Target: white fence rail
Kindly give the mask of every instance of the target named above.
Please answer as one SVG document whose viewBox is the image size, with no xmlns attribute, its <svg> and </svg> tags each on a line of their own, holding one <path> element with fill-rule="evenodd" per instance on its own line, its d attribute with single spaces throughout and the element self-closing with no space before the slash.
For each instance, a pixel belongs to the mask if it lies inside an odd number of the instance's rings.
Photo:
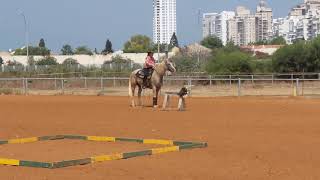
<svg viewBox="0 0 320 180">
<path fill-rule="evenodd" d="M 252 78 L 226 78 L 176 77 L 166 77 L 164 80 L 164 91 L 171 90 L 177 90 L 183 86 L 187 86 L 189 88 L 191 95 L 198 96 L 237 96 L 276 95 L 282 95 L 289 96 L 293 95 L 298 96 L 307 96 L 320 95 L 320 79 L 285 79 L 263 78 L 256 79 Z M 128 87 L 128 77 L 102 77 L 98 78 L 84 77 L 82 78 L 0 78 L 0 93 L 16 92 L 20 94 L 40 94 L 44 92 L 51 92 L 51 94 L 67 94 L 79 92 L 86 94 L 86 92 L 99 93 L 103 92 L 107 95 L 127 95 Z"/>
</svg>

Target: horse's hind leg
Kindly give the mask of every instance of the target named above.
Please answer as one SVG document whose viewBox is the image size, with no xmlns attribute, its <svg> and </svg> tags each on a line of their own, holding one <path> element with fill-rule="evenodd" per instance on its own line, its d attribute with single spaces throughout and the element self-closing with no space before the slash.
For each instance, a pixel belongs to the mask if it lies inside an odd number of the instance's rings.
<svg viewBox="0 0 320 180">
<path fill-rule="evenodd" d="M 138 106 L 142 106 L 141 93 L 142 95 L 142 86 L 137 86 L 139 87 L 138 92 Z"/>
</svg>

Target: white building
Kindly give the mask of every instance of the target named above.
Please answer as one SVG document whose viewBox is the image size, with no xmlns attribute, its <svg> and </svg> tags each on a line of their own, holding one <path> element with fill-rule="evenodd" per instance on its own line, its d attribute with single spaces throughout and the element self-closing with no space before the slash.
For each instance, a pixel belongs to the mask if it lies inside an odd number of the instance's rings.
<svg viewBox="0 0 320 180">
<path fill-rule="evenodd" d="M 235 14 L 235 12 L 231 11 L 224 11 L 220 13 L 207 13 L 203 15 L 203 37 L 211 36 L 215 36 L 221 39 L 222 43 L 225 45 L 227 44 L 228 40 L 228 33 L 227 35 L 228 27 L 228 21 L 234 18 Z"/>
<path fill-rule="evenodd" d="M 206 13 L 204 14 L 203 15 L 203 37 L 207 37 L 215 34 L 215 24 L 216 18 L 218 14 L 219 13 Z"/>
<path fill-rule="evenodd" d="M 260 2 L 258 6 L 257 5 L 256 20 L 256 41 L 266 41 L 270 40 L 273 36 L 272 26 L 273 18 L 272 19 L 273 14 L 272 9 L 268 7 L 267 6 L 266 2 L 264 0 L 260 0 Z"/>
<path fill-rule="evenodd" d="M 173 33 L 177 33 L 176 9 L 176 0 L 153 0 L 154 17 L 153 20 L 153 39 L 154 43 L 169 44 Z"/>
<path fill-rule="evenodd" d="M 311 40 L 316 37 L 320 34 L 320 0 L 305 0 L 305 3 L 300 4 L 293 8 L 291 10 L 288 16 L 284 18 L 275 19 L 273 22 L 273 32 L 274 36 L 281 36 L 285 38 L 288 44 L 292 43 L 297 39 Z"/>
<path fill-rule="evenodd" d="M 232 19 L 228 21 L 228 41 L 232 41 L 237 45 L 241 46 L 243 45 L 247 45 L 251 43 L 254 43 L 256 38 L 255 21 L 255 16 L 251 15 L 251 11 L 248 9 L 242 6 L 238 6 L 236 9 L 236 16 Z"/>
<path fill-rule="evenodd" d="M 276 37 L 282 37 L 286 40 L 287 44 L 291 44 L 296 40 L 298 35 L 297 28 L 299 22 L 301 21 L 302 17 L 303 16 L 287 16 L 289 17 L 274 19 L 273 22 L 273 36 Z"/>
</svg>

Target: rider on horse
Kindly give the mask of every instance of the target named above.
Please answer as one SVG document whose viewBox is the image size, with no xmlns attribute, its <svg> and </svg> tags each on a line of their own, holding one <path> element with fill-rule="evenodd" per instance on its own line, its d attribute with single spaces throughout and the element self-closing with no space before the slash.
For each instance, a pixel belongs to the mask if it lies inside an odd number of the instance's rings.
<svg viewBox="0 0 320 180">
<path fill-rule="evenodd" d="M 152 73 L 155 67 L 155 63 L 156 64 L 155 60 L 153 56 L 153 52 L 149 51 L 145 60 L 144 66 L 143 70 L 144 74 L 143 84 L 144 88 L 149 86 L 148 81 L 149 80 L 147 80 L 150 75 L 152 75 Z"/>
</svg>

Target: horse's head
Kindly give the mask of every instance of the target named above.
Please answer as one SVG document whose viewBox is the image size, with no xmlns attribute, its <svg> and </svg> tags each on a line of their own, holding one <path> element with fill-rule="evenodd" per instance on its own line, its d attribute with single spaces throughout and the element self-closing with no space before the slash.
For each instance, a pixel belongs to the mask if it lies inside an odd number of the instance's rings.
<svg viewBox="0 0 320 180">
<path fill-rule="evenodd" d="M 174 63 L 170 60 L 166 59 L 166 61 L 165 59 L 163 63 L 165 64 L 166 68 L 166 70 L 172 73 L 175 73 L 176 71 L 176 69 Z"/>
</svg>

